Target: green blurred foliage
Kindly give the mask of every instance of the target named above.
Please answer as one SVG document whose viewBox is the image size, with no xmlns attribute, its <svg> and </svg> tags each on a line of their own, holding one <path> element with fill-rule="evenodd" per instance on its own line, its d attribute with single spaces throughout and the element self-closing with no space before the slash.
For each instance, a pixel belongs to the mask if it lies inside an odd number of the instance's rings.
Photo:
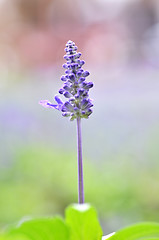
<svg viewBox="0 0 159 240">
<path fill-rule="evenodd" d="M 28 146 L 17 150 L 13 161 L 9 166 L 1 168 L 0 173 L 0 221 L 1 225 L 17 221 L 26 216 L 51 216 L 58 213 L 63 215 L 65 207 L 71 203 L 77 202 L 77 171 L 76 154 L 53 149 L 46 146 L 36 145 L 34 146 Z M 94 163 L 84 158 L 85 202 L 89 202 L 97 208 L 101 222 L 107 222 L 118 227 L 122 227 L 136 221 L 159 221 L 158 207 L 159 197 L 158 192 L 159 172 L 158 163 L 149 165 L 145 163 L 133 161 L 132 157 L 124 156 L 118 156 L 113 159 L 108 159 Z"/>
<path fill-rule="evenodd" d="M 3 232 L 0 236 L 0 240 L 41 240 L 43 239 L 48 240 L 57 239 L 72 240 L 76 239 L 83 240 L 85 239 L 90 240 L 104 240 L 108 239 L 117 240 L 135 240 L 144 239 L 159 240 L 159 223 L 153 222 L 144 222 L 131 225 L 132 226 L 125 227 L 117 231 L 107 235 L 103 236 L 103 232 L 101 228 L 100 224 L 98 220 L 96 209 L 89 204 L 85 203 L 86 204 L 72 204 L 67 207 L 65 213 L 65 220 L 60 217 L 48 217 L 38 218 L 24 219 L 17 224 L 13 224 Z"/>
</svg>

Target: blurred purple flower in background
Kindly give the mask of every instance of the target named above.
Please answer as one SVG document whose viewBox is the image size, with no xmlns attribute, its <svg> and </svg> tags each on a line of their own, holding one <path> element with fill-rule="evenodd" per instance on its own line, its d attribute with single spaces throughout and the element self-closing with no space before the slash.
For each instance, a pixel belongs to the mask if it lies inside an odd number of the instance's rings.
<svg viewBox="0 0 159 240">
<path fill-rule="evenodd" d="M 63 64 L 63 69 L 64 67 L 66 69 L 65 73 L 66 74 L 61 77 L 61 79 L 64 83 L 63 87 L 59 90 L 60 95 L 61 93 L 66 98 L 68 98 L 68 101 L 64 102 L 62 102 L 60 98 L 56 95 L 54 100 L 58 103 L 57 104 L 53 104 L 47 100 L 41 100 L 39 103 L 43 106 L 47 108 L 53 108 L 63 112 L 62 115 L 66 117 L 70 117 L 70 121 L 79 118 L 87 118 L 91 115 L 92 111 L 92 109 L 91 109 L 93 105 L 91 99 L 89 99 L 89 94 L 88 96 L 89 89 L 93 87 L 93 83 L 91 82 L 86 82 L 86 78 L 90 73 L 87 71 L 83 71 L 82 67 L 85 63 L 84 61 L 79 59 L 81 55 L 81 53 L 77 52 L 77 47 L 74 42 L 69 40 L 66 45 L 65 52 L 66 50 L 66 55 L 64 55 L 64 59 L 66 59 L 67 63 Z"/>
</svg>

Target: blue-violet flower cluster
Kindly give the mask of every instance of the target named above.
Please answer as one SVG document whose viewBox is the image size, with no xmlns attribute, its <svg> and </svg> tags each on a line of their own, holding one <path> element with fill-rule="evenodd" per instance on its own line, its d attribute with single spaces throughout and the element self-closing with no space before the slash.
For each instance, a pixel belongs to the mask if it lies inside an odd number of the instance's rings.
<svg viewBox="0 0 159 240">
<path fill-rule="evenodd" d="M 77 47 L 74 42 L 69 40 L 66 45 L 65 52 L 66 50 L 66 55 L 64 55 L 64 59 L 68 62 L 62 65 L 65 70 L 65 75 L 62 76 L 61 79 L 64 83 L 62 88 L 60 88 L 59 93 L 64 96 L 68 100 L 64 102 L 58 97 L 58 95 L 55 96 L 55 100 L 58 104 L 53 104 L 47 100 L 43 100 L 39 102 L 43 107 L 58 109 L 56 110 L 62 111 L 62 115 L 66 117 L 70 117 L 70 121 L 79 118 L 88 118 L 92 112 L 92 109 L 91 109 L 93 105 L 91 99 L 89 99 L 89 94 L 88 96 L 89 89 L 93 87 L 93 83 L 92 82 L 88 82 L 86 81 L 86 77 L 88 77 L 90 73 L 87 71 L 83 71 L 82 67 L 85 63 L 84 61 L 79 59 L 81 55 L 81 53 L 77 51 Z"/>
</svg>

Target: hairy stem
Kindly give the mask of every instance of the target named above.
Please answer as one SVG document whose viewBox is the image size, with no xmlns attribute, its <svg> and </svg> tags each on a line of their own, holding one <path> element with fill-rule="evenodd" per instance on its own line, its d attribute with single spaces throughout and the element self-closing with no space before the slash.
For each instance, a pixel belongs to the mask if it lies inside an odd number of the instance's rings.
<svg viewBox="0 0 159 240">
<path fill-rule="evenodd" d="M 83 177 L 83 171 L 82 154 L 82 146 L 81 129 L 81 119 L 79 116 L 77 119 L 77 140 L 78 146 L 77 144 L 78 152 L 78 203 L 82 204 L 83 202 L 84 204 L 84 194 Z"/>
</svg>

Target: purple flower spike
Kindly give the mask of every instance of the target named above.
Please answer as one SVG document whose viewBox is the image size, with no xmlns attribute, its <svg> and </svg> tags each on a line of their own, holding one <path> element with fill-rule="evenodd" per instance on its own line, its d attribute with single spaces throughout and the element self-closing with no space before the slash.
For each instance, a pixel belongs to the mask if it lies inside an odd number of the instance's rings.
<svg viewBox="0 0 159 240">
<path fill-rule="evenodd" d="M 85 64 L 84 60 L 80 60 L 81 54 L 80 52 L 77 52 L 77 47 L 74 42 L 69 40 L 66 45 L 64 59 L 67 61 L 64 65 L 63 63 L 63 67 L 65 70 L 65 75 L 62 75 L 61 79 L 64 83 L 63 87 L 59 89 L 59 93 L 64 96 L 68 100 L 64 102 L 60 101 L 62 100 L 56 95 L 54 100 L 58 103 L 57 104 L 53 104 L 51 103 L 47 100 L 40 101 L 39 103 L 43 106 L 47 108 L 53 108 L 59 110 L 63 112 L 62 115 L 66 117 L 70 117 L 70 120 L 72 120 L 80 118 L 88 118 L 92 111 L 90 108 L 93 106 L 89 98 L 89 93 L 88 95 L 89 89 L 93 87 L 93 83 L 91 82 L 87 82 L 86 79 L 90 74 L 88 71 L 84 71 L 81 67 Z"/>
</svg>

